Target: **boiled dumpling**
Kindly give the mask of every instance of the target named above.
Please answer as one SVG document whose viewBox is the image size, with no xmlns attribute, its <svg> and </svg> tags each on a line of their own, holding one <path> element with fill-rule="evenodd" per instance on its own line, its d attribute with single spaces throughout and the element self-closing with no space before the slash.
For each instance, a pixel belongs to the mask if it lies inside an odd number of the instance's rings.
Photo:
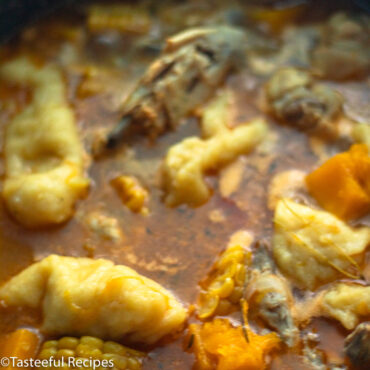
<svg viewBox="0 0 370 370">
<path fill-rule="evenodd" d="M 278 202 L 274 216 L 275 230 L 273 242 L 273 250 L 276 261 L 281 270 L 294 279 L 299 286 L 313 290 L 317 285 L 334 281 L 339 275 L 355 278 L 359 277 L 359 268 L 355 258 L 364 252 L 370 241 L 370 229 L 366 227 L 355 229 L 348 226 L 342 221 L 328 212 L 316 210 L 287 199 L 283 199 Z"/>
<path fill-rule="evenodd" d="M 20 306 L 42 309 L 43 317 L 42 331 L 50 335 L 90 335 L 114 340 L 124 338 L 133 342 L 152 343 L 179 328 L 186 318 L 186 311 L 176 298 L 168 291 L 152 280 L 140 275 L 130 268 L 120 265 L 115 265 L 110 261 L 103 259 L 75 258 L 52 255 L 32 265 L 3 285 L 0 289 L 0 298 L 8 306 Z"/>
</svg>

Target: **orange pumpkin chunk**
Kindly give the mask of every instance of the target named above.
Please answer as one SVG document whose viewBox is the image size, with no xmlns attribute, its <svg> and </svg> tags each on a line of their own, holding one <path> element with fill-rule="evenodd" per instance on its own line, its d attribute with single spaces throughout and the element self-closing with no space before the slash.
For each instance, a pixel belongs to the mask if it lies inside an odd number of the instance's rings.
<svg viewBox="0 0 370 370">
<path fill-rule="evenodd" d="M 8 357 L 6 358 L 14 357 L 20 360 L 26 360 L 31 359 L 36 357 L 37 353 L 40 343 L 40 339 L 38 335 L 31 331 L 26 329 L 19 329 L 12 333 L 5 336 L 0 342 L 0 357 Z M 7 370 L 11 370 L 18 367 L 13 367 L 11 362 L 5 369 Z"/>
<path fill-rule="evenodd" d="M 367 147 L 363 144 L 356 144 L 351 147 L 349 151 L 342 153 L 336 155 L 324 163 L 322 166 L 315 170 L 306 177 L 306 182 L 308 189 L 311 194 L 323 208 L 341 218 L 346 220 L 353 219 L 363 216 L 370 211 L 370 159 Z"/>
<path fill-rule="evenodd" d="M 266 368 L 265 356 L 274 349 L 278 349 L 280 344 L 280 340 L 276 333 L 270 333 L 266 335 L 259 335 L 255 333 L 246 325 L 244 333 L 242 326 L 233 327 L 228 319 L 217 319 L 203 324 L 190 324 L 189 331 L 191 336 L 191 348 L 194 352 L 197 360 L 195 368 L 201 370 L 262 370 Z"/>
</svg>

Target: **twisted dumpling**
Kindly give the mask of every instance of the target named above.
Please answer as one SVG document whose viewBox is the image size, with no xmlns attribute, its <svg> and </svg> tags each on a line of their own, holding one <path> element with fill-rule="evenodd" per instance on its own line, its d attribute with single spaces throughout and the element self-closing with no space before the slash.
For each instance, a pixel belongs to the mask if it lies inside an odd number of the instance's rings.
<svg viewBox="0 0 370 370">
<path fill-rule="evenodd" d="M 133 342 L 153 343 L 165 335 L 180 327 L 186 317 L 186 311 L 171 293 L 152 280 L 140 275 L 130 268 L 120 265 L 115 265 L 110 261 L 102 259 L 77 258 L 52 255 L 32 265 L 3 285 L 0 289 L 0 298 L 9 306 L 21 306 L 35 308 L 41 308 L 43 313 L 43 323 L 42 330 L 46 333 L 52 335 L 93 335 L 101 338 L 116 339 L 124 338 Z"/>
</svg>

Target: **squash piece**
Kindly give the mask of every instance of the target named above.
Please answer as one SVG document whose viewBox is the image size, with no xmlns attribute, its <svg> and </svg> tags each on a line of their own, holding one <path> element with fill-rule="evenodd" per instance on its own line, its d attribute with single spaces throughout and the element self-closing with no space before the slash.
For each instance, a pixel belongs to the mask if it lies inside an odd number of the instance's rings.
<svg viewBox="0 0 370 370">
<path fill-rule="evenodd" d="M 35 333 L 29 330 L 25 329 L 20 329 L 4 337 L 0 344 L 0 357 L 8 357 L 6 358 L 14 357 L 20 360 L 24 360 L 28 359 L 35 358 L 40 344 L 40 340 L 39 336 Z M 10 370 L 18 367 L 13 367 L 11 362 L 10 365 L 4 368 L 7 370 Z"/>
<path fill-rule="evenodd" d="M 328 160 L 320 167 L 311 173 L 306 178 L 306 183 L 309 191 L 322 207 L 328 211 L 345 220 L 355 219 L 363 216 L 370 211 L 370 159 L 366 145 L 362 144 L 356 144 L 351 147 L 349 151 L 337 155 Z"/>
<path fill-rule="evenodd" d="M 253 332 L 249 327 L 247 322 L 245 322 L 245 327 L 240 326 L 236 327 L 232 326 L 229 320 L 225 319 L 214 319 L 216 320 L 202 324 L 191 324 L 189 327 L 190 340 L 188 346 L 195 354 L 197 360 L 196 364 L 196 368 L 202 370 L 210 370 L 214 369 L 221 370 L 262 370 L 266 368 L 265 356 L 273 350 L 279 348 L 280 340 L 276 333 L 270 333 L 266 335 L 260 335 Z M 244 315 L 246 318 L 246 311 Z"/>
</svg>

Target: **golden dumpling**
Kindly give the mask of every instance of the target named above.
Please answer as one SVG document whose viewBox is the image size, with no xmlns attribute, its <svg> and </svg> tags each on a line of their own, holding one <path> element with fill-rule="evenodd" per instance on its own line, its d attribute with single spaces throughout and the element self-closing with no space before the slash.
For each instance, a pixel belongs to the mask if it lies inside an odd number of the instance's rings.
<svg viewBox="0 0 370 370">
<path fill-rule="evenodd" d="M 103 259 L 96 260 L 85 258 L 64 257 L 52 255 L 32 265 L 13 278 L 0 288 L 0 298 L 9 306 L 21 306 L 42 309 L 43 317 L 42 331 L 50 335 L 90 335 L 102 338 L 115 339 L 124 338 L 133 342 L 154 343 L 165 335 L 170 333 L 179 328 L 186 318 L 186 311 L 180 302 L 168 291 L 152 280 L 140 275 L 130 268 L 122 265 L 115 265 L 110 261 Z"/>
</svg>

